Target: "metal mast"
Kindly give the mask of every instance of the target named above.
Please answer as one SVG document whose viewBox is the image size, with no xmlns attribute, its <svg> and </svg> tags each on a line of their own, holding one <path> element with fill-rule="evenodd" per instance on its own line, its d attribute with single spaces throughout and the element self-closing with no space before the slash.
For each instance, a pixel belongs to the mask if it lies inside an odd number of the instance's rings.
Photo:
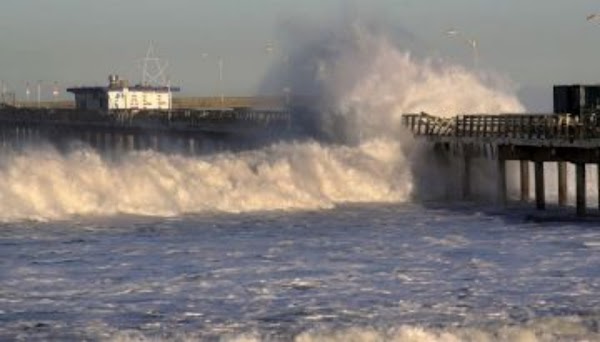
<svg viewBox="0 0 600 342">
<path fill-rule="evenodd" d="M 154 46 L 152 42 L 150 42 L 145 58 L 143 60 L 142 85 L 146 86 L 150 85 L 167 86 L 167 78 L 165 72 L 168 67 L 168 62 L 163 62 L 160 58 L 156 56 Z"/>
</svg>

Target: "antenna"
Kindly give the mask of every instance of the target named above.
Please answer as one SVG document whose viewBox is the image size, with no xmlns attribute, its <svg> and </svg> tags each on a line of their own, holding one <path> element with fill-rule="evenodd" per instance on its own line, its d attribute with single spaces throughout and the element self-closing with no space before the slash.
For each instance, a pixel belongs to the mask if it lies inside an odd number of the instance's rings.
<svg viewBox="0 0 600 342">
<path fill-rule="evenodd" d="M 163 86 L 167 84 L 167 80 L 165 72 L 168 67 L 168 62 L 164 62 L 156 56 L 154 46 L 152 42 L 150 42 L 146 55 L 143 62 L 142 85 L 146 86 L 149 85 L 159 85 Z"/>
</svg>

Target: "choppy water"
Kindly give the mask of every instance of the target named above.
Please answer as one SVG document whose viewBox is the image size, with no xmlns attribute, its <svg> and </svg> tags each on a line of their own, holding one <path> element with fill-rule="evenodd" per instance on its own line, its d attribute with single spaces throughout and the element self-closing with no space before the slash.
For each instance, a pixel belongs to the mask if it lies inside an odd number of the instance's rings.
<svg viewBox="0 0 600 342">
<path fill-rule="evenodd" d="M 459 185 L 453 165 L 439 166 L 401 127 L 401 114 L 421 111 L 442 116 L 470 113 L 520 112 L 524 109 L 503 77 L 482 70 L 472 71 L 436 59 L 417 60 L 384 34 L 373 34 L 354 26 L 287 39 L 296 46 L 284 70 L 275 71 L 275 90 L 290 86 L 298 94 L 316 94 L 313 140 L 290 141 L 243 152 L 226 152 L 190 157 L 144 151 L 113 161 L 85 147 L 66 153 L 40 146 L 0 156 L 0 267 L 0 340 L 14 341 L 301 341 L 600 341 L 600 231 L 597 224 L 544 224 L 527 222 L 521 209 L 496 213 L 466 204 L 449 208 L 419 205 L 419 201 L 452 197 Z M 473 170 L 473 187 L 477 198 L 493 198 L 495 170 L 482 160 Z M 514 194 L 515 179 L 509 179 L 509 186 Z"/>
<path fill-rule="evenodd" d="M 131 217 L 93 218 L 47 223 L 23 223 L 3 224 L 0 230 L 0 340 L 54 340 L 69 341 L 92 340 L 125 341 L 154 340 L 232 340 L 435 341 L 511 341 L 600 340 L 600 230 L 593 224 L 543 224 L 524 222 L 522 214 L 493 214 L 459 207 L 448 209 L 410 205 L 359 205 L 327 210 L 295 213 L 275 212 L 230 215 L 208 214 L 167 219 Z"/>
</svg>

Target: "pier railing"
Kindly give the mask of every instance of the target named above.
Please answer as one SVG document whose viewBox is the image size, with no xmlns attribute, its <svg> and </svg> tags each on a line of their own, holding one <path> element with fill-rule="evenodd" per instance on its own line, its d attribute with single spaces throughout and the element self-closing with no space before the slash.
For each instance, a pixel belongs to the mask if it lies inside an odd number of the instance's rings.
<svg viewBox="0 0 600 342">
<path fill-rule="evenodd" d="M 423 136 L 433 138 L 470 138 L 486 140 L 513 139 L 535 141 L 550 141 L 554 140 L 575 141 L 600 139 L 600 118 L 595 115 L 586 116 L 582 118 L 566 114 L 511 114 L 489 115 L 463 115 L 447 118 L 438 117 L 424 113 L 403 115 L 403 125 L 409 129 L 415 136 Z"/>
<path fill-rule="evenodd" d="M 286 110 L 258 110 L 248 109 L 226 110 L 175 110 L 168 112 L 145 111 L 136 113 L 125 111 L 108 114 L 94 111 L 81 111 L 73 109 L 56 110 L 52 109 L 8 108 L 3 109 L 0 105 L 0 126 L 53 126 L 99 128 L 131 128 L 176 131 L 191 131 L 234 132 L 242 130 L 249 130 L 270 126 L 279 128 L 284 127 L 289 127 L 291 118 L 290 112 Z"/>
</svg>

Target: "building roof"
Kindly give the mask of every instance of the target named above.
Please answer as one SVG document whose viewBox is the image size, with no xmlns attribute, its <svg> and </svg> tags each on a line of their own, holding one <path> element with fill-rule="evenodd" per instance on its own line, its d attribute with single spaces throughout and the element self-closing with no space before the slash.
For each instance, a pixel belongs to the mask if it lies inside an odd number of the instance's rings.
<svg viewBox="0 0 600 342">
<path fill-rule="evenodd" d="M 170 92 L 179 92 L 181 88 L 177 87 L 170 87 L 162 86 L 160 87 L 152 86 L 136 85 L 131 87 L 112 87 L 90 86 L 67 88 L 67 92 L 70 92 L 75 94 L 88 93 L 105 93 L 109 91 L 122 91 L 127 88 L 129 91 L 152 92 L 159 92 L 163 93 Z"/>
</svg>

